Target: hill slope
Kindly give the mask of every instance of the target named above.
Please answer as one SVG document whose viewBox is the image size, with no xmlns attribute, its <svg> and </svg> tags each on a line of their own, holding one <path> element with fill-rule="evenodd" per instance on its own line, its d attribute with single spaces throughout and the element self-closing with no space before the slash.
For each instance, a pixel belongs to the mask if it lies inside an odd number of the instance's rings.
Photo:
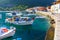
<svg viewBox="0 0 60 40">
<path fill-rule="evenodd" d="M 29 7 L 40 6 L 46 6 L 51 5 L 54 0 L 0 0 L 0 7 L 11 7 L 19 5 L 28 5 Z"/>
</svg>

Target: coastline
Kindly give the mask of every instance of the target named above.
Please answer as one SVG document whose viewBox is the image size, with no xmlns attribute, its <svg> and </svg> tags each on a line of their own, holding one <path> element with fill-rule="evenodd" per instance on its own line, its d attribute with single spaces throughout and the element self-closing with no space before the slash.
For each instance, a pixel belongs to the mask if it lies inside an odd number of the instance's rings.
<svg viewBox="0 0 60 40">
<path fill-rule="evenodd" d="M 37 11 L 36 14 L 39 15 L 46 16 L 50 21 L 50 23 L 52 19 L 53 20 L 56 22 L 55 20 L 55 16 L 50 12 L 49 12 Z M 49 23 L 55 28 L 55 23 L 53 24 Z"/>
<path fill-rule="evenodd" d="M 45 40 L 49 40 L 47 39 L 53 40 L 54 34 L 55 24 L 53 24 L 49 23 L 51 24 L 51 26 L 47 32 L 46 35 Z M 54 14 L 53 16 L 50 12 L 46 12 L 40 11 L 42 12 L 39 11 L 35 13 L 38 15 L 47 16 L 45 17 L 49 18 L 49 22 L 51 22 L 52 19 L 56 20 L 55 19 Z M 0 11 L 1 12 L 14 12 L 12 11 Z M 50 34 L 51 31 L 52 34 Z M 51 35 L 53 36 L 48 36 Z M 50 39 L 50 37 L 51 37 L 51 38 Z"/>
<path fill-rule="evenodd" d="M 54 15 L 52 14 L 48 14 L 51 12 L 36 12 L 36 14 L 41 15 L 41 14 L 45 16 L 49 18 L 51 26 L 47 32 L 46 31 L 46 35 L 45 40 L 54 40 L 54 35 L 56 23 L 55 19 L 56 20 Z M 47 16 L 47 15 L 48 15 L 49 16 Z M 55 21 L 52 21 L 53 20 Z"/>
</svg>

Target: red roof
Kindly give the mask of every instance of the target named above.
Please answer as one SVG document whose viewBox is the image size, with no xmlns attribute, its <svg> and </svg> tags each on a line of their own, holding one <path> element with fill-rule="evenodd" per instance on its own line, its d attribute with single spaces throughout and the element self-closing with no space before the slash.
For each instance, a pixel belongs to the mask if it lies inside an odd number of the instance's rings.
<svg viewBox="0 0 60 40">
<path fill-rule="evenodd" d="M 44 7 L 40 7 L 36 9 L 40 11 L 42 11 L 47 9 Z"/>
</svg>

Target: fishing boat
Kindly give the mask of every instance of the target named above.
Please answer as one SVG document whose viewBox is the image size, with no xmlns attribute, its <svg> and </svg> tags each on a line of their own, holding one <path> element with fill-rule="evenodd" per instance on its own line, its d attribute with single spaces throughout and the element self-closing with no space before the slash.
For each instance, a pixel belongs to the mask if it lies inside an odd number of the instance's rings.
<svg viewBox="0 0 60 40">
<path fill-rule="evenodd" d="M 7 18 L 5 21 L 5 23 L 12 23 L 16 25 L 29 25 L 33 24 L 34 20 L 34 18 L 26 17 L 19 17 L 21 18 L 15 17 L 17 18 Z"/>
<path fill-rule="evenodd" d="M 0 28 L 0 40 L 8 37 L 14 36 L 16 28 L 12 27 L 10 29 L 3 27 L 4 28 Z"/>
</svg>

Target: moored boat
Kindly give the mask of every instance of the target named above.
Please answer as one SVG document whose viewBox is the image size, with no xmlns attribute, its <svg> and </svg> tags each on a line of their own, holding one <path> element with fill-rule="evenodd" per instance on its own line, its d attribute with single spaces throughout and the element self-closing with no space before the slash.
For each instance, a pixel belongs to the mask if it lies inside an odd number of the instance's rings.
<svg viewBox="0 0 60 40">
<path fill-rule="evenodd" d="M 26 15 L 22 15 L 25 16 L 36 16 L 36 14 L 24 14 Z"/>
<path fill-rule="evenodd" d="M 34 18 L 47 18 L 44 16 L 37 16 Z"/>
<path fill-rule="evenodd" d="M 0 28 L 0 40 L 8 37 L 14 36 L 16 28 L 12 27 L 10 29 L 3 27 L 4 28 Z"/>
<path fill-rule="evenodd" d="M 6 13 L 6 16 L 21 16 L 22 15 L 21 11 L 20 13 L 14 12 L 10 12 L 12 13 Z"/>
<path fill-rule="evenodd" d="M 4 21 L 7 23 L 12 23 L 16 25 L 29 25 L 33 24 L 34 20 L 34 18 L 26 17 L 19 17 L 21 18 L 17 17 L 13 17 L 15 18 L 8 18 Z"/>
</svg>

